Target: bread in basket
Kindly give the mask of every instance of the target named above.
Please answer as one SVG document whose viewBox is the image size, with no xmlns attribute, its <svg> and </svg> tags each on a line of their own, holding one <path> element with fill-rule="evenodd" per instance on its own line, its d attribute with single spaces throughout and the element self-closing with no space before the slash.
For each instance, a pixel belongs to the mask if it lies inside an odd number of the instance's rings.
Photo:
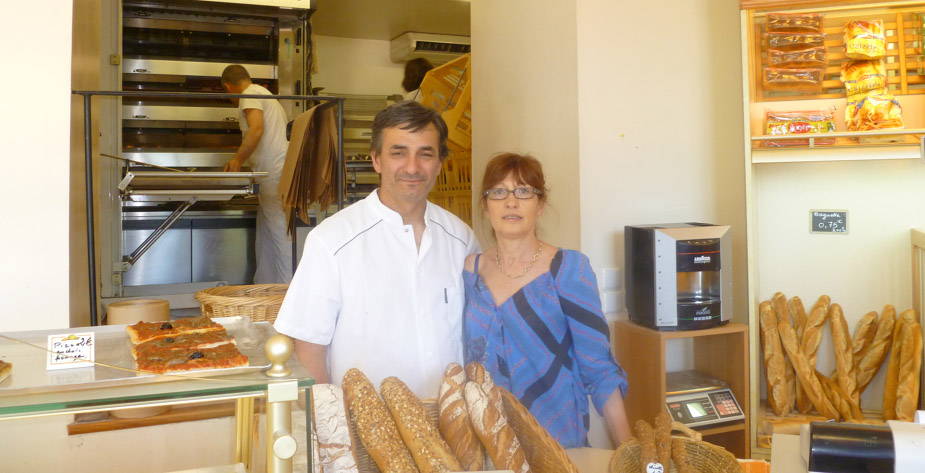
<svg viewBox="0 0 925 473">
<path fill-rule="evenodd" d="M 694 467 L 700 472 L 721 473 L 743 473 L 743 469 L 733 454 L 718 446 L 702 441 L 702 435 L 678 422 L 671 422 L 672 431 L 679 431 L 685 434 L 680 436 L 672 435 L 672 440 L 678 439 L 683 442 L 689 459 Z M 635 437 L 621 443 L 613 454 L 607 473 L 637 473 L 642 471 L 640 443 Z M 673 473 L 678 472 L 672 460 L 669 471 Z"/>
</svg>

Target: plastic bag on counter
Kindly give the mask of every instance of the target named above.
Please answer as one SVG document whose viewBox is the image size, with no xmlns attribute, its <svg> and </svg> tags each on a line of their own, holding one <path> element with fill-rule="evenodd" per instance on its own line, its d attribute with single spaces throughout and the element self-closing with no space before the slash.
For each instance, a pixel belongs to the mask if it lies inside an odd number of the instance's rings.
<svg viewBox="0 0 925 473">
<path fill-rule="evenodd" d="M 823 33 L 823 27 L 824 15 L 820 13 L 769 13 L 767 23 L 767 31 L 772 32 L 805 33 Z"/>
<path fill-rule="evenodd" d="M 765 115 L 766 123 L 766 135 L 816 134 L 834 132 L 835 128 L 834 116 L 836 107 L 830 107 L 825 109 L 805 111 L 767 111 Z M 809 145 L 809 140 L 789 140 L 770 140 L 764 142 L 764 146 L 771 147 L 804 146 Z M 814 145 L 831 145 L 835 143 L 835 138 L 814 138 Z"/>
<path fill-rule="evenodd" d="M 846 108 L 846 126 L 849 131 L 867 131 L 893 129 L 904 129 L 901 106 L 894 96 L 888 93 L 871 94 L 849 97 L 849 102 Z M 904 141 L 905 137 L 901 135 L 894 136 L 868 137 L 859 138 L 861 143 L 878 143 Z"/>
<path fill-rule="evenodd" d="M 823 68 L 827 66 L 827 52 L 825 47 L 819 46 L 800 50 L 788 51 L 772 50 L 768 51 L 770 66 L 778 68 Z"/>
<path fill-rule="evenodd" d="M 858 94 L 866 94 L 886 87 L 887 83 L 886 68 L 883 60 L 871 60 L 867 61 L 851 61 L 843 63 L 840 78 L 845 85 L 846 91 L 846 95 L 850 96 Z"/>
<path fill-rule="evenodd" d="M 762 82 L 763 86 L 766 91 L 786 91 L 818 94 L 822 92 L 824 69 L 816 68 L 809 69 L 789 68 L 769 68 L 764 69 Z"/>
<path fill-rule="evenodd" d="M 788 51 L 799 50 L 815 47 L 824 47 L 824 34 L 818 33 L 807 34 L 801 33 L 775 32 L 767 32 L 765 36 L 768 50 Z"/>
<path fill-rule="evenodd" d="M 885 54 L 886 47 L 882 21 L 878 20 L 854 20 L 847 23 L 844 29 L 844 42 L 846 50 L 846 57 L 853 59 L 859 59 L 866 60 L 883 58 Z"/>
</svg>

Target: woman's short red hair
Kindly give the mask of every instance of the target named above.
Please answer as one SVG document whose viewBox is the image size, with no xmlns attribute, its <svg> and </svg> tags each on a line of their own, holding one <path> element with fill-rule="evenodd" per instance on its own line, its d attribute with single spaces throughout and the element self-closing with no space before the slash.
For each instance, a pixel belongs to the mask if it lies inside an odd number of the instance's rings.
<svg viewBox="0 0 925 473">
<path fill-rule="evenodd" d="M 522 155 L 514 153 L 502 153 L 494 157 L 488 162 L 482 182 L 482 186 L 480 194 L 482 203 L 486 201 L 485 191 L 494 187 L 501 182 L 510 174 L 517 180 L 528 186 L 532 187 L 542 192 L 537 196 L 540 201 L 546 201 L 548 190 L 545 185 L 545 179 L 542 166 L 537 159 L 529 155 Z"/>
</svg>

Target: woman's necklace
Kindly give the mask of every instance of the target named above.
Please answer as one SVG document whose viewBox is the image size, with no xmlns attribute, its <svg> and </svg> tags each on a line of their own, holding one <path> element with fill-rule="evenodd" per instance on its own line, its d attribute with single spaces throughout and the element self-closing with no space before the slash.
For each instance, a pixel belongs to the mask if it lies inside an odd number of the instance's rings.
<svg viewBox="0 0 925 473">
<path fill-rule="evenodd" d="M 531 262 L 529 263 L 521 273 L 514 275 L 507 274 L 502 267 L 500 261 L 500 257 L 498 248 L 496 245 L 495 252 L 495 261 L 498 268 L 502 275 L 512 279 L 518 278 L 522 277 L 527 274 L 537 261 L 539 255 L 540 255 L 542 247 L 542 243 L 539 243 L 537 251 L 534 255 Z"/>
</svg>

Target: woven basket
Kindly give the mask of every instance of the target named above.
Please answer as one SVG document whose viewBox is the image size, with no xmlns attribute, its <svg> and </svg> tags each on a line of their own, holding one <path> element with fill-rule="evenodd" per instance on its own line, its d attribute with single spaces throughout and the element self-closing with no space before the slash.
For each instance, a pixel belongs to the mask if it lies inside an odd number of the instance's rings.
<svg viewBox="0 0 925 473">
<path fill-rule="evenodd" d="M 677 422 L 672 422 L 672 430 L 679 430 L 685 433 L 685 436 L 672 436 L 684 440 L 689 460 L 698 471 L 714 473 L 743 473 L 743 469 L 733 454 L 720 447 L 701 440 L 701 434 Z M 632 438 L 621 443 L 612 456 L 608 471 L 610 473 L 637 473 L 642 471 L 640 456 L 641 446 L 636 438 Z M 672 461 L 668 472 L 677 473 L 676 465 Z"/>
<path fill-rule="evenodd" d="M 508 420 L 521 444 L 528 463 L 533 473 L 580 473 L 559 443 L 555 441 L 521 403 L 508 391 L 502 388 L 502 393 Z M 353 442 L 356 447 L 358 469 L 360 473 L 381 473 L 357 436 L 352 411 L 350 420 Z M 422 402 L 429 416 L 435 425 L 439 422 L 439 406 L 436 399 L 424 399 Z"/>
<path fill-rule="evenodd" d="M 200 304 L 203 315 L 214 317 L 248 316 L 255 322 L 265 321 L 274 322 L 288 288 L 288 284 L 259 284 L 253 285 L 219 286 L 198 291 L 194 296 Z"/>
</svg>

